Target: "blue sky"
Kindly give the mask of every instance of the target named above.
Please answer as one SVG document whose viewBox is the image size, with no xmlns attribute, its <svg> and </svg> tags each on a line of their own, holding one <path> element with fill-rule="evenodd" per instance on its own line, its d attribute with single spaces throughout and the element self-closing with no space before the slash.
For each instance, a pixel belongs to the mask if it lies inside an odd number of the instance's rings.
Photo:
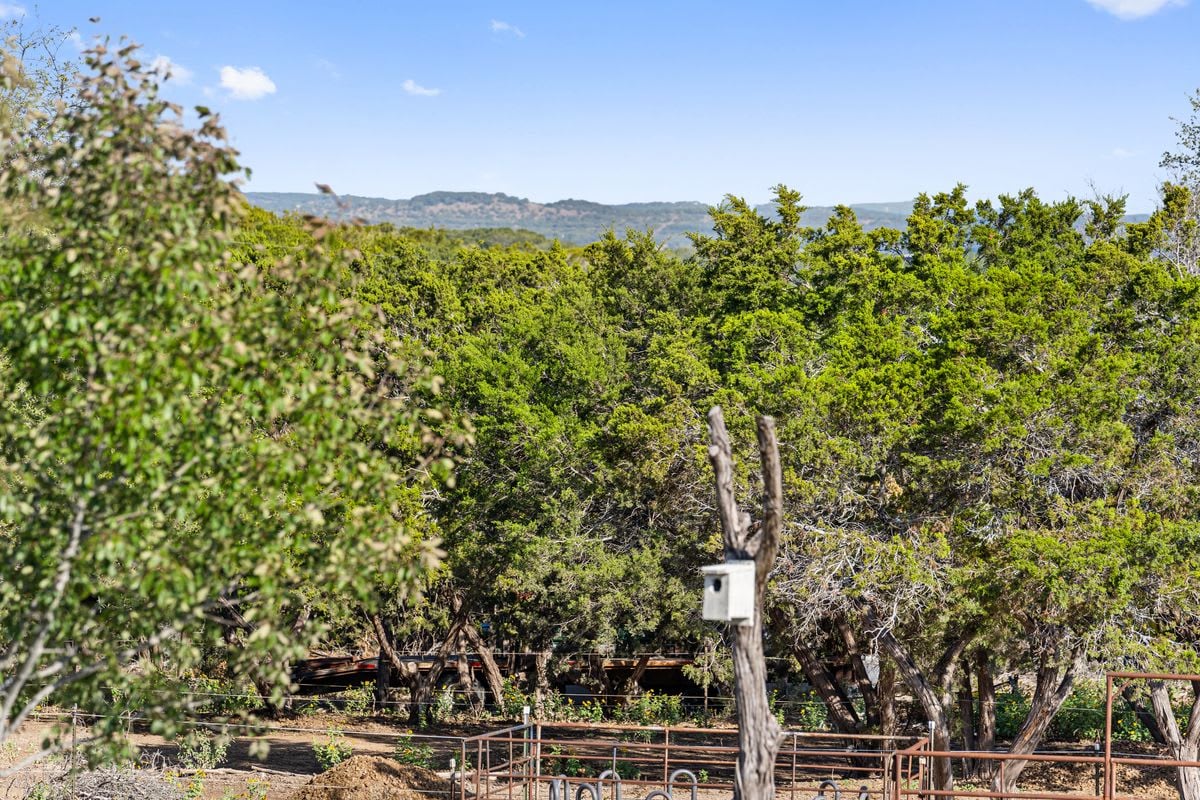
<svg viewBox="0 0 1200 800">
<path fill-rule="evenodd" d="M 1189 114 L 1188 97 L 1200 84 L 1200 0 L 865 0 L 745 2 L 354 2 L 122 2 L 118 0 L 55 0 L 36 9 L 41 21 L 78 28 L 83 37 L 126 34 L 176 67 L 166 94 L 187 105 L 203 103 L 219 111 L 253 176 L 248 189 L 311 192 L 316 180 L 343 193 L 400 198 L 438 189 L 500 191 L 545 202 L 571 197 L 606 202 L 685 200 L 716 202 L 727 192 L 762 202 L 777 182 L 794 186 L 813 204 L 899 200 L 965 182 L 976 197 L 1034 187 L 1048 199 L 1127 191 L 1131 210 L 1151 210 L 1163 172 L 1156 164 L 1175 139 L 1172 118 Z M 18 2 L 0 3 L 0 14 L 20 14 Z"/>
</svg>

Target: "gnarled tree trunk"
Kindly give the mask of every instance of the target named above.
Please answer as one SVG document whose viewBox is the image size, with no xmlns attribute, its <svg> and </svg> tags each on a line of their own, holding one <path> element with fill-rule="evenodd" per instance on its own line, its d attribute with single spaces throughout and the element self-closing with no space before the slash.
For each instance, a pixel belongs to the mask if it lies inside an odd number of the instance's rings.
<svg viewBox="0 0 1200 800">
<path fill-rule="evenodd" d="M 1042 741 L 1051 722 L 1071 692 L 1078 667 L 1077 653 L 1064 665 L 1055 662 L 1054 654 L 1042 655 L 1030 710 L 1009 749 L 1010 754 L 1031 754 Z M 1005 762 L 1002 782 L 999 773 L 993 781 L 993 791 L 1011 792 L 1015 789 L 1019 776 L 1029 762 L 1021 760 L 1014 760 Z"/>
<path fill-rule="evenodd" d="M 483 674 L 484 682 L 494 704 L 499 705 L 502 699 L 503 691 L 503 675 L 496 661 L 491 648 L 483 639 L 473 625 L 468 620 L 463 627 L 463 632 L 471 648 L 478 654 L 483 665 Z"/>
<path fill-rule="evenodd" d="M 976 634 L 975 627 L 969 626 L 948 641 L 946 648 L 931 674 L 927 677 L 911 655 L 890 630 L 884 630 L 878 637 L 879 644 L 892 658 L 900 675 L 921 706 L 931 726 L 932 750 L 945 752 L 950 749 L 950 717 L 948 711 L 951 704 L 953 684 L 957 666 L 964 651 Z M 952 790 L 954 780 L 950 758 L 944 756 L 931 759 L 933 789 L 947 791 Z M 877 617 L 868 609 L 868 622 L 877 623 Z"/>
<path fill-rule="evenodd" d="M 1179 761 L 1197 761 L 1200 754 L 1200 681 L 1192 681 L 1193 701 L 1186 732 L 1181 732 L 1172 707 L 1166 684 L 1160 680 L 1153 680 L 1149 682 L 1151 703 L 1155 719 L 1173 758 Z M 1176 767 L 1176 781 L 1180 800 L 1200 800 L 1200 767 Z"/>
</svg>

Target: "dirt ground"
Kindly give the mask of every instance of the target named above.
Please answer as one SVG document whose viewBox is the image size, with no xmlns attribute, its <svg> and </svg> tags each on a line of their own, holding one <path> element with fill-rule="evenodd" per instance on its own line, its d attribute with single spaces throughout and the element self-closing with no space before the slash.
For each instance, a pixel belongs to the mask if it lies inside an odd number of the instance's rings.
<svg viewBox="0 0 1200 800">
<path fill-rule="evenodd" d="M 263 738 L 269 745 L 269 754 L 263 762 L 250 755 L 251 738 L 234 739 L 223 767 L 203 774 L 201 797 L 208 800 L 236 797 L 251 800 L 264 789 L 268 800 L 290 799 L 308 783 L 313 785 L 294 800 L 372 800 L 377 797 L 400 797 L 393 789 L 406 781 L 415 784 L 406 799 L 450 797 L 450 757 L 461 758 L 459 740 L 495 728 L 484 724 L 447 726 L 431 731 L 422 730 L 409 741 L 410 728 L 374 719 L 324 714 L 318 716 L 286 718 L 274 724 Z M 1022 789 L 1095 795 L 1095 774 L 1092 765 L 1042 764 L 1030 764 L 1021 782 Z M 1172 769 L 1122 767 L 1118 772 L 1117 793 L 1143 800 L 1176 800 Z M 340 765 L 348 785 L 342 786 L 337 775 L 323 776 L 313 752 L 313 742 L 324 740 L 329 729 L 338 729 L 357 757 Z M 53 723 L 45 719 L 22 730 L 0 753 L 0 769 L 35 751 Z M 433 771 L 423 771 L 418 781 L 394 760 L 368 757 L 388 756 L 405 740 L 430 748 Z M 156 736 L 133 729 L 129 739 L 141 749 L 144 762 L 158 767 L 177 765 L 175 746 Z M 22 798 L 30 786 L 62 771 L 62 763 L 37 766 L 0 781 L 0 798 Z M 793 786 L 781 785 L 777 793 L 781 800 L 811 800 L 817 796 L 821 775 Z M 826 791 L 825 800 L 855 800 L 863 781 L 838 780 L 841 799 Z M 498 784 L 492 786 L 492 795 L 509 800 L 534 800 L 519 788 Z M 641 798 L 660 785 L 626 783 L 623 794 L 627 800 Z M 729 789 L 701 788 L 696 800 L 724 800 L 732 795 Z M 1148 747 L 1122 744 L 1121 754 L 1140 757 L 1151 753 Z M 865 782 L 871 795 L 878 799 L 879 781 Z M 184 787 L 195 776 L 184 772 L 175 779 Z M 571 779 L 571 800 L 584 779 Z M 682 787 L 676 787 L 675 798 L 687 798 L 690 793 Z M 538 799 L 548 797 L 548 789 L 543 785 Z M 1080 755 L 1083 749 L 1076 744 L 1069 749 Z M 468 795 L 474 787 L 468 775 Z M 612 794 L 606 786 L 605 799 Z"/>
</svg>

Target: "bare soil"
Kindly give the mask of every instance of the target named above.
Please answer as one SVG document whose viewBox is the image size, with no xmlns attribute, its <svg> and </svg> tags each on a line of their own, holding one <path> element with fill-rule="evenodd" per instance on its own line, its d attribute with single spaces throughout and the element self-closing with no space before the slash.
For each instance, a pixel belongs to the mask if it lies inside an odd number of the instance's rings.
<svg viewBox="0 0 1200 800">
<path fill-rule="evenodd" d="M 289 800 L 430 800 L 437 797 L 448 798 L 451 794 L 451 786 L 448 778 L 442 777 L 430 770 L 400 763 L 392 759 L 375 756 L 355 756 L 312 778 L 290 796 Z"/>
</svg>

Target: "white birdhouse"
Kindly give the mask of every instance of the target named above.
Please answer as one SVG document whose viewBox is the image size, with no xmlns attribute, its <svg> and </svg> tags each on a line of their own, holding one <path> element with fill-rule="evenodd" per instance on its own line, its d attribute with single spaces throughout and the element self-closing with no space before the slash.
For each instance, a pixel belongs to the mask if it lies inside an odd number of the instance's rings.
<svg viewBox="0 0 1200 800">
<path fill-rule="evenodd" d="M 752 625 L 755 608 L 755 563 L 751 560 L 736 560 L 701 568 L 705 581 L 702 608 L 702 616 L 704 620 L 723 621 L 739 625 Z"/>
</svg>

